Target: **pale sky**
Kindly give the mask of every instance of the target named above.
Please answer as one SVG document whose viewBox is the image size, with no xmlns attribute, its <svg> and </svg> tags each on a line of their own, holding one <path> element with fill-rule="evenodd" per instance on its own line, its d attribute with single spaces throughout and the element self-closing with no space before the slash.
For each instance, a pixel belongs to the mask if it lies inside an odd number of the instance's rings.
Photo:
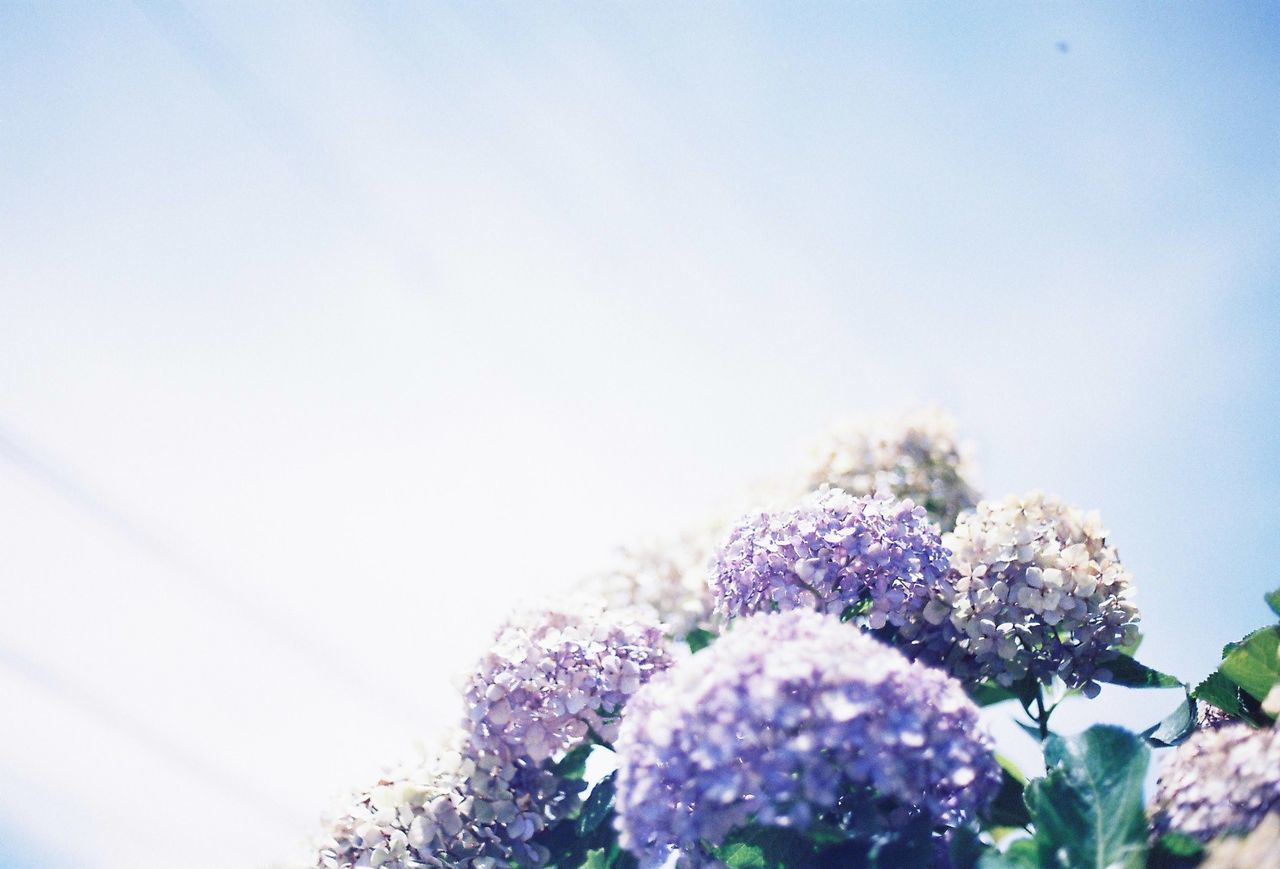
<svg viewBox="0 0 1280 869">
<path fill-rule="evenodd" d="M 994 497 L 1039 487 L 1101 512 L 1139 586 L 1147 639 L 1140 658 L 1189 680 L 1209 672 L 1221 647 L 1266 619 L 1260 595 L 1277 580 L 1280 387 L 1280 16 L 1270 4 L 986 4 L 964 13 L 943 5 L 111 3 L 0 6 L 0 588 L 0 866 L 253 867 L 287 856 L 335 795 L 404 755 L 457 712 L 452 676 L 466 668 L 508 606 L 574 581 L 618 544 L 696 518 L 745 484 L 777 471 L 822 424 L 848 414 L 936 402 L 956 414 Z M 1110 692 L 1063 711 L 1065 730 L 1098 718 L 1145 726 L 1174 704 Z"/>
</svg>

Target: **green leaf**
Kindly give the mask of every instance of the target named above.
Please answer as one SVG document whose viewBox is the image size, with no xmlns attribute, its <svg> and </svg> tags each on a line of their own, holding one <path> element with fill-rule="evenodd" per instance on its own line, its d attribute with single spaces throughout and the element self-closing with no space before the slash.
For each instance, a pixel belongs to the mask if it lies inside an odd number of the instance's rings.
<svg viewBox="0 0 1280 869">
<path fill-rule="evenodd" d="M 1228 655 L 1219 668 L 1222 673 L 1259 701 L 1263 700 L 1280 678 L 1280 658 L 1277 653 L 1280 646 L 1280 626 L 1273 626 L 1256 631 L 1248 636 Z"/>
<path fill-rule="evenodd" d="M 1145 865 L 1147 829 L 1143 803 L 1143 784 L 1149 761 L 1149 749 L 1139 737 L 1121 728 L 1108 725 L 1097 725 L 1077 736 L 1066 738 L 1051 735 L 1045 743 L 1046 777 L 1029 782 L 1024 796 L 1037 831 L 1036 842 L 1042 866 L 1064 869 L 1140 869 Z"/>
<path fill-rule="evenodd" d="M 611 810 L 615 794 L 615 773 L 610 774 L 595 785 L 583 806 L 577 820 L 577 829 L 580 836 L 586 836 L 598 828 L 601 823 Z"/>
<path fill-rule="evenodd" d="M 716 639 L 718 635 L 712 631 L 701 628 L 695 628 L 686 634 L 686 641 L 692 653 L 696 653 L 707 647 Z"/>
<path fill-rule="evenodd" d="M 785 828 L 750 825 L 733 832 L 727 841 L 715 850 L 715 856 L 730 869 L 792 869 L 813 864 L 815 853 L 814 845 L 798 832 Z"/>
<path fill-rule="evenodd" d="M 1152 869 L 1179 869 L 1198 865 L 1204 855 L 1204 846 L 1196 839 L 1181 833 L 1172 832 L 1164 835 L 1153 845 L 1148 861 L 1148 866 Z"/>
<path fill-rule="evenodd" d="M 1002 784 L 984 819 L 991 825 L 1007 827 L 1022 827 L 1030 823 L 1031 819 L 1024 801 L 1024 785 L 1009 770 L 1002 767 Z"/>
<path fill-rule="evenodd" d="M 1151 744 L 1157 747 L 1168 747 L 1176 745 L 1185 740 L 1195 730 L 1197 705 L 1189 691 L 1180 704 L 1167 716 L 1161 721 L 1140 733 Z"/>
<path fill-rule="evenodd" d="M 871 852 L 869 865 L 875 869 L 932 869 L 935 865 L 934 845 L 930 821 L 923 817 L 917 817 L 902 827 L 889 832 Z"/>
<path fill-rule="evenodd" d="M 1193 689 L 1192 695 L 1196 700 L 1210 704 L 1223 711 L 1238 718 L 1248 718 L 1247 713 L 1240 700 L 1238 686 L 1220 672 L 1216 671 Z"/>
<path fill-rule="evenodd" d="M 1110 674 L 1109 678 L 1100 678 L 1097 680 L 1127 687 L 1140 688 L 1172 688 L 1182 686 L 1181 680 L 1144 665 L 1127 655 L 1120 655 L 1113 660 L 1106 663 L 1104 667 Z"/>
<path fill-rule="evenodd" d="M 554 771 L 560 778 L 573 780 L 582 778 L 584 774 L 587 760 L 596 746 L 589 742 L 578 746 L 566 753 L 560 761 L 554 765 Z"/>
<path fill-rule="evenodd" d="M 981 857 L 988 849 L 975 831 L 967 827 L 957 827 L 952 830 L 951 844 L 948 850 L 952 869 L 977 869 Z"/>
<path fill-rule="evenodd" d="M 1018 695 L 1013 690 L 1003 687 L 992 681 L 984 681 L 967 686 L 967 691 L 970 697 L 978 706 L 983 707 L 992 705 L 1012 699 L 1017 699 Z"/>
<path fill-rule="evenodd" d="M 638 860 L 628 852 L 614 844 L 606 848 L 593 849 L 587 853 L 585 862 L 581 865 L 581 869 L 638 869 Z"/>
<path fill-rule="evenodd" d="M 1280 617 L 1280 587 L 1264 596 L 1266 602 L 1274 614 Z"/>
<path fill-rule="evenodd" d="M 1032 839 L 1020 839 L 1011 843 L 1005 852 L 990 850 L 983 854 L 978 863 L 978 869 L 1040 869 L 1041 864 L 1037 845 Z"/>
</svg>

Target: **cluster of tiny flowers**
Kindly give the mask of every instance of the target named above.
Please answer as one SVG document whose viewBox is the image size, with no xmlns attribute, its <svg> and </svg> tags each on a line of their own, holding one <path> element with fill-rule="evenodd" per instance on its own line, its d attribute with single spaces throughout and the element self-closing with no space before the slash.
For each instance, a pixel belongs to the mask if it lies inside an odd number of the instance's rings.
<svg viewBox="0 0 1280 869">
<path fill-rule="evenodd" d="M 1000 772 L 974 706 L 957 682 L 941 672 L 908 661 L 901 653 L 831 617 L 807 610 L 743 618 L 706 650 L 687 658 L 646 686 L 632 702 L 618 738 L 617 821 L 621 845 L 645 860 L 658 860 L 675 847 L 693 862 L 735 828 L 751 820 L 767 825 L 803 827 L 818 815 L 835 813 L 839 795 L 852 785 L 868 785 L 884 797 L 899 801 L 900 809 L 952 823 L 985 805 L 999 788 Z"/>
<path fill-rule="evenodd" d="M 389 771 L 372 786 L 359 791 L 346 801 L 341 811 L 329 819 L 309 865 L 318 869 L 424 869 L 428 867 L 469 867 L 473 869 L 541 865 L 550 857 L 546 849 L 531 842 L 532 837 L 576 806 L 576 794 L 566 794 L 553 772 L 526 762 L 504 763 L 491 756 L 470 757 L 464 749 L 447 749 L 425 763 Z"/>
<path fill-rule="evenodd" d="M 708 565 L 716 544 L 723 535 L 723 527 L 709 523 L 671 539 L 655 541 L 618 550 L 606 570 L 588 579 L 583 590 L 584 595 L 593 595 L 602 599 L 612 608 L 642 607 L 648 609 L 664 626 L 672 639 L 683 640 L 693 629 L 710 627 L 712 623 L 712 600 L 706 579 Z"/>
<path fill-rule="evenodd" d="M 1257 730 L 1245 723 L 1210 730 L 1198 731 L 1176 749 L 1161 771 L 1151 809 L 1153 827 L 1158 834 L 1175 831 L 1206 841 L 1218 835 L 1249 832 L 1270 813 L 1280 812 L 1280 728 Z"/>
<path fill-rule="evenodd" d="M 1244 836 L 1230 836 L 1219 839 L 1210 844 L 1200 869 L 1267 869 L 1280 863 L 1280 812 L 1272 812 L 1250 833 Z"/>
<path fill-rule="evenodd" d="M 473 746 L 504 759 L 526 757 L 537 763 L 581 744 L 592 730 L 605 741 L 612 741 L 623 705 L 652 675 L 672 663 L 661 625 L 641 609 L 607 610 L 602 603 L 580 603 L 513 618 L 499 631 L 490 651 L 480 660 L 464 691 Z"/>
<path fill-rule="evenodd" d="M 430 763 L 396 770 L 354 796 L 328 824 L 312 865 L 321 869 L 455 867 L 474 869 L 543 865 L 551 855 L 532 839 L 550 824 L 567 816 L 578 804 L 578 789 L 555 774 L 552 757 L 582 744 L 592 730 L 608 741 L 612 738 L 622 706 L 651 676 L 671 663 L 659 623 L 637 611 L 604 611 L 600 605 L 581 604 L 522 614 L 500 629 L 491 652 L 479 662 L 467 683 L 466 697 L 469 713 L 457 738 Z"/>
<path fill-rule="evenodd" d="M 966 452 L 958 445 L 953 418 L 937 410 L 926 409 L 904 415 L 850 421 L 832 428 L 813 446 L 804 477 L 810 490 L 826 483 L 858 495 L 886 492 L 922 505 L 945 530 L 953 527 L 958 514 L 974 506 L 978 496 L 971 482 L 973 474 Z"/>
<path fill-rule="evenodd" d="M 944 665 L 962 679 L 992 678 L 1006 686 L 1029 674 L 1044 682 L 1057 675 L 1069 687 L 1083 687 L 1090 696 L 1097 692 L 1096 678 L 1107 678 L 1106 666 L 1116 648 L 1136 642 L 1138 614 L 1132 599 L 1131 577 L 1121 564 L 1096 511 L 1087 513 L 1039 493 L 979 504 L 975 512 L 963 515 L 953 532 L 943 535 L 942 542 L 951 553 L 952 570 L 931 588 L 929 600 L 899 632 L 921 657 Z"/>
<path fill-rule="evenodd" d="M 750 514 L 737 524 L 714 557 L 709 578 L 719 613 L 731 617 L 778 610 L 811 609 L 839 615 L 848 607 L 870 604 L 865 618 L 872 628 L 902 624 L 909 613 L 922 608 L 928 589 L 939 582 L 948 569 L 947 553 L 934 526 L 920 507 L 882 495 L 855 497 L 839 489 L 824 488 L 807 496 L 793 509 Z"/>
</svg>

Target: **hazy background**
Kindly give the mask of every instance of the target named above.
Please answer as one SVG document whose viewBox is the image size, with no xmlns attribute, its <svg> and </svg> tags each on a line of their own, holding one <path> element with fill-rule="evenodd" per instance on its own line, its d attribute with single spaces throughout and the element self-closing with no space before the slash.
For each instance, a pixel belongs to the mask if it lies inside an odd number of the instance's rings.
<svg viewBox="0 0 1280 869">
<path fill-rule="evenodd" d="M 1141 588 L 1148 662 L 1190 679 L 1207 673 L 1223 644 L 1265 620 L 1260 594 L 1279 582 L 1280 392 L 1280 15 L 1272 4 L 984 4 L 963 15 L 947 5 L 109 3 L 0 5 L 0 865 L 258 867 L 287 854 L 338 792 L 409 752 L 414 740 L 455 715 L 451 676 L 466 666 L 513 597 L 573 581 L 619 542 L 676 524 L 783 462 L 821 425 L 844 414 L 933 401 L 951 409 L 977 448 L 988 493 L 1041 487 L 1101 512 Z M 1060 721 L 1066 729 L 1095 715 L 1143 725 L 1154 716 L 1111 691 Z"/>
</svg>

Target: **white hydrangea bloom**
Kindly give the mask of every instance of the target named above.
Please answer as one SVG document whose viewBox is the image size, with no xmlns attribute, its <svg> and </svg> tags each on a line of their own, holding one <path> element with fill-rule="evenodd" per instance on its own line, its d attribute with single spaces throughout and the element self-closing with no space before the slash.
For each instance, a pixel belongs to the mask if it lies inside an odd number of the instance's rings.
<svg viewBox="0 0 1280 869">
<path fill-rule="evenodd" d="M 1057 676 L 1070 687 L 1082 687 L 1092 695 L 1115 649 L 1137 641 L 1138 617 L 1130 574 L 1122 565 L 1096 510 L 1088 513 L 1037 492 L 979 504 L 974 512 L 963 515 L 953 532 L 943 535 L 943 545 L 951 551 L 952 570 L 932 587 L 928 601 L 901 634 L 915 646 L 916 655 L 945 665 L 960 677 L 972 679 L 992 678 L 1007 686 L 1029 674 L 1043 682 Z"/>
<path fill-rule="evenodd" d="M 309 866 L 319 869 L 424 869 L 428 867 L 466 867 L 470 869 L 540 865 L 549 857 L 547 851 L 529 840 L 576 804 L 572 796 L 565 797 L 553 772 L 532 765 L 505 763 L 492 756 L 469 756 L 461 733 L 453 742 L 425 761 L 388 770 L 371 785 L 355 792 L 325 821 L 324 832 L 313 849 Z"/>
<path fill-rule="evenodd" d="M 1204 862 L 1200 864 L 1200 869 L 1280 869 L 1280 812 L 1272 812 L 1253 831 L 1244 836 L 1229 836 L 1218 839 L 1210 844 Z"/>
<path fill-rule="evenodd" d="M 900 499 L 909 499 L 922 506 L 946 530 L 954 526 L 957 516 L 974 505 L 978 497 L 973 484 L 974 471 L 967 448 L 959 443 L 953 418 L 937 409 L 920 409 L 910 413 L 853 419 L 832 427 L 813 445 L 803 473 L 803 486 L 810 491 L 825 483 L 857 495 L 888 493 Z"/>
<path fill-rule="evenodd" d="M 694 629 L 711 627 L 714 621 L 713 601 L 708 584 L 708 564 L 720 539 L 727 530 L 723 523 L 706 522 L 674 537 L 652 540 L 636 545 L 618 549 L 606 569 L 588 578 L 579 591 L 582 596 L 600 598 L 611 608 L 641 607 L 650 611 L 673 639 L 682 640 Z"/>
</svg>

